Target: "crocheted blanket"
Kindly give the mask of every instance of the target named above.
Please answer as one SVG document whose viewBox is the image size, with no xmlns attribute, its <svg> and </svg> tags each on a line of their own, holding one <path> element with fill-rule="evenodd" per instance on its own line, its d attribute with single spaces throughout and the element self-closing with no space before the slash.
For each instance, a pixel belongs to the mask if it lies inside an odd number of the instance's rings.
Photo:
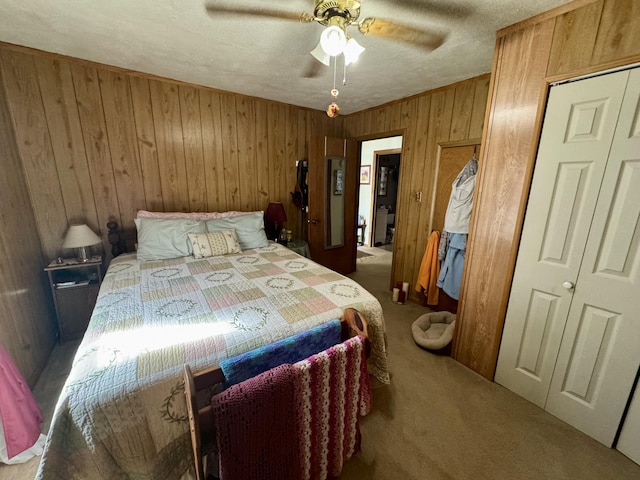
<svg viewBox="0 0 640 480">
<path fill-rule="evenodd" d="M 296 400 L 300 441 L 302 469 L 301 480 L 324 480 L 329 476 L 337 476 L 341 473 L 343 465 L 360 447 L 359 417 L 367 414 L 371 407 L 371 389 L 364 349 L 364 339 L 359 335 L 293 365 L 299 374 L 296 378 Z"/>
<path fill-rule="evenodd" d="M 299 447 L 296 418 L 292 413 L 295 409 L 294 380 L 296 372 L 291 364 L 282 365 L 235 385 L 213 397 L 212 402 L 214 416 L 217 426 L 216 430 L 219 458 L 219 474 L 221 480 L 239 480 L 258 479 L 301 480 Z"/>
</svg>

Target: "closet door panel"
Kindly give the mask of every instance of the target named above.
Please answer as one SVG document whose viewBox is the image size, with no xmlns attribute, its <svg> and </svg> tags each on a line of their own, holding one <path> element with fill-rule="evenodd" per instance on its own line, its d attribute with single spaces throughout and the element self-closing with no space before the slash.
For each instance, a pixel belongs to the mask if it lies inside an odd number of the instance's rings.
<svg viewBox="0 0 640 480">
<path fill-rule="evenodd" d="M 640 310 L 640 190 L 640 132 L 638 125 L 640 114 L 640 68 L 629 72 L 621 72 L 629 77 L 625 95 L 598 198 L 580 272 L 576 283 L 575 292 L 550 389 L 546 409 L 609 447 L 612 444 L 640 364 L 640 322 L 637 315 Z"/>
<path fill-rule="evenodd" d="M 573 295 L 572 285 L 576 282 L 613 136 L 626 82 L 627 72 L 616 74 L 553 87 L 550 92 L 514 276 L 495 377 L 496 381 L 543 408 L 546 401 Z"/>
</svg>

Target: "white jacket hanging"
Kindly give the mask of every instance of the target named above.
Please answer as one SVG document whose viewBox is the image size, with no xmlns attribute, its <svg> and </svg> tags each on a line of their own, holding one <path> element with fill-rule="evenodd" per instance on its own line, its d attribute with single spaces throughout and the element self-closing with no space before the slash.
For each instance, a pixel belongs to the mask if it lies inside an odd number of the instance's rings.
<svg viewBox="0 0 640 480">
<path fill-rule="evenodd" d="M 444 230 L 451 233 L 468 233 L 474 193 L 477 167 L 477 163 L 475 163 L 475 169 L 471 168 L 470 162 L 476 162 L 473 158 L 458 175 L 452 184 L 452 189 L 445 217 Z"/>
</svg>

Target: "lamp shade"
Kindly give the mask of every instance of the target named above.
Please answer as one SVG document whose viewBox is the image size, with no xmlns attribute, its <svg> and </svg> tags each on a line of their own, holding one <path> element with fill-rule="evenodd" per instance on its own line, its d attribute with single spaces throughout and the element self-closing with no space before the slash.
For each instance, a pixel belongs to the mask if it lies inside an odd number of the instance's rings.
<svg viewBox="0 0 640 480">
<path fill-rule="evenodd" d="M 101 243 L 100 237 L 93 232 L 86 224 L 72 224 L 69 228 L 62 244 L 62 248 L 80 248 L 95 245 Z"/>
<path fill-rule="evenodd" d="M 268 206 L 265 212 L 265 218 L 267 222 L 280 224 L 286 222 L 287 218 L 285 210 L 283 204 L 279 202 L 271 202 Z"/>
<path fill-rule="evenodd" d="M 346 35 L 343 28 L 335 25 L 331 25 L 322 32 L 320 39 L 320 43 L 325 53 L 331 56 L 336 56 L 342 53 L 347 42 Z"/>
</svg>

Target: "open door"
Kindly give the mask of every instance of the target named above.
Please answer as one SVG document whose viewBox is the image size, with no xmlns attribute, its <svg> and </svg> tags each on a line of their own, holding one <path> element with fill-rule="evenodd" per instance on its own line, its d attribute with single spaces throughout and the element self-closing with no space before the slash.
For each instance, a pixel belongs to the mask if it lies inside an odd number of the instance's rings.
<svg viewBox="0 0 640 480">
<path fill-rule="evenodd" d="M 308 177 L 309 194 L 308 217 L 308 240 L 312 258 L 317 262 L 342 274 L 348 274 L 356 270 L 356 230 L 357 194 L 359 161 L 356 141 L 336 138 L 312 136 L 309 145 L 309 164 Z"/>
</svg>

